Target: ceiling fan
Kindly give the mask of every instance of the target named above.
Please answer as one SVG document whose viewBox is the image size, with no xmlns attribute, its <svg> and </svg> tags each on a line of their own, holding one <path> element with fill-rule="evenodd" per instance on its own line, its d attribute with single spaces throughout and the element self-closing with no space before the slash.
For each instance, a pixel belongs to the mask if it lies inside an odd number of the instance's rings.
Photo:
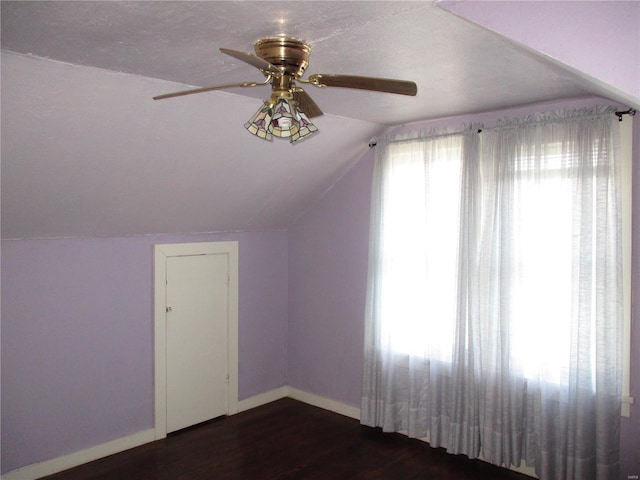
<svg viewBox="0 0 640 480">
<path fill-rule="evenodd" d="M 414 82 L 382 78 L 347 75 L 323 74 L 314 74 L 305 79 L 301 78 L 309 64 L 311 46 L 306 42 L 288 37 L 270 37 L 258 41 L 254 44 L 255 54 L 223 48 L 219 48 L 221 52 L 258 68 L 265 76 L 265 82 L 246 82 L 198 88 L 160 95 L 152 98 L 158 100 L 234 87 L 253 87 L 271 84 L 272 90 L 271 96 L 260 109 L 244 126 L 251 133 L 266 140 L 271 140 L 273 136 L 287 138 L 293 143 L 312 134 L 319 129 L 309 119 L 322 115 L 322 111 L 306 92 L 298 83 L 307 84 L 317 87 L 340 87 L 415 96 L 418 88 Z"/>
</svg>

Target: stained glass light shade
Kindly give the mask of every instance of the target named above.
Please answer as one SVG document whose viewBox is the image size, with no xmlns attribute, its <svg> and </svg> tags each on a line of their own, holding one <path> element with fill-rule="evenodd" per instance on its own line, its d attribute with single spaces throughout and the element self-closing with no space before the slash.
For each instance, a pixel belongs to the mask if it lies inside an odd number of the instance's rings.
<svg viewBox="0 0 640 480">
<path fill-rule="evenodd" d="M 288 138 L 298 133 L 299 129 L 299 123 L 295 116 L 294 117 L 295 109 L 289 99 L 282 97 L 277 99 L 273 109 L 273 116 L 268 130 L 275 136 L 282 138 Z"/>
<path fill-rule="evenodd" d="M 261 109 L 247 122 L 243 126 L 251 133 L 265 140 L 272 140 L 272 134 L 270 130 L 271 122 L 273 115 L 273 111 L 272 104 L 268 102 L 265 102 Z"/>
<path fill-rule="evenodd" d="M 249 132 L 265 140 L 272 140 L 273 136 L 281 138 L 289 138 L 291 144 L 318 131 L 318 129 L 309 119 L 306 114 L 296 108 L 296 103 L 289 98 L 283 96 L 278 98 L 272 97 L 271 101 L 266 101 L 259 111 L 247 122 L 244 125 Z"/>
<path fill-rule="evenodd" d="M 309 119 L 302 111 L 295 109 L 295 116 L 298 122 L 299 126 L 298 132 L 292 135 L 290 141 L 292 143 L 296 142 L 301 139 L 306 137 L 318 131 L 318 129 Z"/>
</svg>

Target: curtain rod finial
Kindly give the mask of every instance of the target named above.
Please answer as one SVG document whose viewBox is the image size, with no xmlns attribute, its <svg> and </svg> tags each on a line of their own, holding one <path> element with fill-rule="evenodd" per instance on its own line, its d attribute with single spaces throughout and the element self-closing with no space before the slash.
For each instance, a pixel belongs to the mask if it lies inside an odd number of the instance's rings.
<svg viewBox="0 0 640 480">
<path fill-rule="evenodd" d="M 615 115 L 618 116 L 619 121 L 622 121 L 622 116 L 626 114 L 633 116 L 637 113 L 635 109 L 631 108 L 627 109 L 629 110 L 623 111 L 617 111 L 616 110 Z"/>
</svg>

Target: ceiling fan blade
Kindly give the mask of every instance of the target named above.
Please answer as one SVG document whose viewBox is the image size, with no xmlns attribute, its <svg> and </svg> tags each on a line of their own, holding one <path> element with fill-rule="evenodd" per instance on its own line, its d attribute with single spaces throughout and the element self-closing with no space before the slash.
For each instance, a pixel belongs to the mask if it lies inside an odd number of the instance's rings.
<svg viewBox="0 0 640 480">
<path fill-rule="evenodd" d="M 293 100 L 298 103 L 298 109 L 302 111 L 308 118 L 312 118 L 317 117 L 323 115 L 323 112 L 307 93 L 303 89 L 297 88 L 293 93 Z"/>
<path fill-rule="evenodd" d="M 153 97 L 154 100 L 158 100 L 193 94 L 201 93 L 216 90 L 237 87 L 252 87 L 261 85 L 265 85 L 267 82 L 263 83 L 249 82 L 241 83 L 221 85 L 215 86 L 205 87 L 181 91 L 165 94 Z"/>
<path fill-rule="evenodd" d="M 414 96 L 417 94 L 417 86 L 414 82 L 382 78 L 345 75 L 320 74 L 314 74 L 309 77 L 309 82 L 317 86 L 338 87 L 359 89 Z"/>
<path fill-rule="evenodd" d="M 259 69 L 267 74 L 277 74 L 282 73 L 280 69 L 272 64 L 252 54 L 240 51 L 229 49 L 224 48 L 220 48 L 220 51 L 235 58 L 251 65 Z"/>
</svg>

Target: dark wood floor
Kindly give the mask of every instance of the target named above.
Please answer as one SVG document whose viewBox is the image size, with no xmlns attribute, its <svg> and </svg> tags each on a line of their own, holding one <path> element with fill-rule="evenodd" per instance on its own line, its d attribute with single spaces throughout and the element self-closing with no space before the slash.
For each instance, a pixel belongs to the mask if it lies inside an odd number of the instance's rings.
<svg viewBox="0 0 640 480">
<path fill-rule="evenodd" d="M 165 439 L 148 444 L 47 477 L 46 480 L 147 480 L 202 479 L 283 480 L 316 479 L 320 480 L 345 479 L 366 479 L 401 480 L 405 479 L 470 480 L 531 480 L 527 476 L 496 467 L 480 461 L 447 454 L 441 449 L 430 448 L 426 443 L 397 434 L 383 434 L 380 430 L 362 426 L 355 420 L 289 399 L 283 399 L 234 416 L 222 418 L 170 435 Z"/>
</svg>

